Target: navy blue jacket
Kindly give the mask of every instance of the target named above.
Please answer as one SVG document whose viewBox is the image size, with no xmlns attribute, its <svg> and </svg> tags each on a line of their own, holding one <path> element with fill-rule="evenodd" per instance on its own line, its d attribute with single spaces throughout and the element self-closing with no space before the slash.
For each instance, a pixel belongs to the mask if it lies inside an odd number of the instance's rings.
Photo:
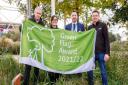
<svg viewBox="0 0 128 85">
<path fill-rule="evenodd" d="M 84 26 L 83 24 L 78 22 L 77 25 L 77 32 L 84 31 L 85 31 Z M 70 30 L 71 32 L 72 28 L 72 23 L 71 23 L 65 26 L 66 31 L 67 30 Z"/>
</svg>

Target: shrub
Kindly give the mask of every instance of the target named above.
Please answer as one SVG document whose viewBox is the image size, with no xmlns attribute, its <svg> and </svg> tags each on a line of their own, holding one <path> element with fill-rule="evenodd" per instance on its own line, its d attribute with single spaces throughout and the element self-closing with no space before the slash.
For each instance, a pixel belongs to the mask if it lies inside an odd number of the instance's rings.
<svg viewBox="0 0 128 85">
<path fill-rule="evenodd" d="M 111 44 L 112 51 L 111 52 L 110 60 L 107 64 L 108 81 L 108 85 L 128 85 L 128 67 L 127 69 L 128 63 L 128 42 L 115 42 Z M 9 85 L 11 84 L 11 80 L 19 73 L 22 73 L 23 75 L 24 69 L 24 65 L 18 63 L 13 59 L 11 55 L 7 55 L 3 56 L 0 56 L 0 85 Z M 63 75 L 57 80 L 56 85 L 87 85 L 87 73 L 85 72 L 86 73 L 82 73 L 82 77 L 81 78 L 77 75 Z M 38 82 L 38 85 L 48 85 L 49 81 L 49 79 L 46 71 L 44 71 L 40 70 L 40 78 Z M 99 67 L 97 67 L 94 71 L 94 75 L 95 85 L 102 85 L 102 84 Z M 30 84 L 32 83 L 33 79 L 33 69 L 32 67 L 30 79 Z M 115 46 L 118 46 L 118 50 L 117 47 L 115 50 Z"/>
<path fill-rule="evenodd" d="M 118 41 L 114 41 L 116 42 L 111 43 L 111 51 L 128 51 L 128 41 L 122 41 L 124 42 Z"/>
<path fill-rule="evenodd" d="M 14 77 L 15 76 L 19 73 L 21 72 L 22 74 L 23 70 L 23 65 L 17 63 L 12 57 L 12 55 L 3 55 L 5 56 L 0 56 L 0 85 L 11 85 L 11 81 Z"/>
<path fill-rule="evenodd" d="M 3 35 L 0 39 L 0 48 L 1 46 L 0 50 L 0 54 L 2 54 L 8 52 L 9 52 L 13 45 L 13 43 L 12 39 L 10 39 L 4 36 Z"/>
<path fill-rule="evenodd" d="M 20 36 L 19 29 L 13 29 L 10 31 L 6 34 L 5 34 L 1 37 L 0 38 L 0 48 L 1 46 L 0 50 L 0 54 L 11 53 L 15 54 L 19 54 L 20 48 L 20 43 L 19 39 L 20 41 Z"/>
<path fill-rule="evenodd" d="M 18 28 L 15 28 L 11 29 L 6 35 L 5 33 L 6 37 L 7 37 L 11 39 L 15 42 L 15 41 L 19 41 L 20 39 L 20 33 Z"/>
<path fill-rule="evenodd" d="M 114 51 L 110 53 L 112 54 L 111 55 L 110 60 L 107 65 L 108 73 L 108 77 L 110 85 L 128 85 L 128 80 L 127 82 L 128 78 L 127 76 L 128 76 L 127 70 L 128 71 L 127 65 L 128 67 L 128 61 L 127 63 L 128 59 L 127 55 L 128 57 L 128 52 L 119 51 L 121 52 L 117 51 L 119 52 Z"/>
<path fill-rule="evenodd" d="M 20 41 L 15 41 L 14 43 L 13 41 L 12 52 L 14 54 L 19 54 L 20 50 Z"/>
</svg>

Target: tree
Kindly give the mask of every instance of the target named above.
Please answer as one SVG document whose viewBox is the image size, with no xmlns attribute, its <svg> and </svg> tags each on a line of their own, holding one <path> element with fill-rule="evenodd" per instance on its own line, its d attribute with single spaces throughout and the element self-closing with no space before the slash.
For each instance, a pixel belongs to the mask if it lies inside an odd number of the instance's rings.
<svg viewBox="0 0 128 85">
<path fill-rule="evenodd" d="M 122 26 L 127 28 L 128 30 L 128 1 L 126 0 L 120 0 L 120 3 L 115 1 L 111 7 L 111 8 L 114 13 L 114 15 L 111 20 L 114 24 L 116 23 L 120 23 Z"/>
<path fill-rule="evenodd" d="M 116 36 L 111 32 L 109 32 L 109 37 L 110 43 L 116 41 Z"/>
<path fill-rule="evenodd" d="M 113 5 L 112 9 L 115 13 L 114 18 L 113 16 L 113 20 L 117 23 L 121 21 L 122 22 L 127 22 L 128 20 L 128 1 L 126 0 L 122 0 L 122 3 L 116 3 L 118 2 L 113 3 Z"/>
<path fill-rule="evenodd" d="M 59 15 L 59 18 L 64 20 L 66 25 L 66 18 L 69 18 L 70 15 L 73 10 L 76 10 L 86 26 L 86 28 L 91 19 L 91 16 L 89 12 L 93 10 L 94 9 L 102 10 L 100 11 L 104 14 L 106 14 L 106 11 L 104 10 L 108 9 L 112 10 L 114 14 L 113 18 L 110 20 L 115 23 L 115 22 L 118 23 L 118 22 L 120 23 L 121 22 L 125 24 L 125 26 L 128 26 L 128 21 L 127 23 L 128 17 L 128 11 L 127 13 L 128 9 L 128 3 L 127 5 L 128 1 L 126 0 L 62 0 L 64 1 L 59 3 L 58 0 L 56 0 L 56 13 L 58 17 Z M 50 6 L 51 1 L 52 0 L 32 0 L 32 4 L 33 8 L 38 5 L 43 4 L 44 7 L 46 3 L 47 5 L 48 6 L 49 6 L 48 8 L 44 8 L 46 9 L 45 13 L 50 16 Z"/>
<path fill-rule="evenodd" d="M 119 41 L 121 41 L 121 37 L 118 33 L 116 36 L 116 40 Z"/>
</svg>

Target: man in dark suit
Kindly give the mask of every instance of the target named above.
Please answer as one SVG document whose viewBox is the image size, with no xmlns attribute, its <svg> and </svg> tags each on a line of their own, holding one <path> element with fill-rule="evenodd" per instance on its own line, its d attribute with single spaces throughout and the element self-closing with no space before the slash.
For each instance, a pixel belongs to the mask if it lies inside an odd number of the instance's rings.
<svg viewBox="0 0 128 85">
<path fill-rule="evenodd" d="M 36 7 L 34 11 L 34 16 L 33 16 L 30 18 L 28 19 L 39 24 L 43 26 L 44 26 L 44 23 L 41 18 L 42 13 L 42 9 L 40 7 Z M 24 74 L 23 85 L 29 85 L 29 80 L 30 76 L 31 66 L 29 65 L 25 65 L 25 70 Z M 33 77 L 34 75 L 34 80 L 32 85 L 37 85 L 37 81 L 39 77 L 39 68 L 34 67 L 34 72 Z"/>
<path fill-rule="evenodd" d="M 85 31 L 84 26 L 83 24 L 78 22 L 78 16 L 76 11 L 74 11 L 71 13 L 71 17 L 72 21 L 70 24 L 66 25 L 65 29 L 68 30 L 76 32 Z"/>
<path fill-rule="evenodd" d="M 64 27 L 66 28 L 64 29 L 71 31 L 78 32 L 85 31 L 84 26 L 82 23 L 78 22 L 78 16 L 76 11 L 73 11 L 71 14 L 71 16 L 72 22 Z M 82 74 L 80 73 L 76 74 L 80 77 L 82 77 Z"/>
</svg>

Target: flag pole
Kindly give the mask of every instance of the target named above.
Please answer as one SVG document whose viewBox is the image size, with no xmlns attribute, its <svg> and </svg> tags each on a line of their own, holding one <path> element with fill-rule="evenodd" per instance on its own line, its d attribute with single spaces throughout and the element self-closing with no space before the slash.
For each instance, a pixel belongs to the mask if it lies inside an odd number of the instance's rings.
<svg viewBox="0 0 128 85">
<path fill-rule="evenodd" d="M 27 17 L 28 19 L 31 15 L 31 0 L 27 0 Z"/>
<path fill-rule="evenodd" d="M 51 16 L 54 15 L 55 15 L 55 0 L 51 0 Z"/>
</svg>

